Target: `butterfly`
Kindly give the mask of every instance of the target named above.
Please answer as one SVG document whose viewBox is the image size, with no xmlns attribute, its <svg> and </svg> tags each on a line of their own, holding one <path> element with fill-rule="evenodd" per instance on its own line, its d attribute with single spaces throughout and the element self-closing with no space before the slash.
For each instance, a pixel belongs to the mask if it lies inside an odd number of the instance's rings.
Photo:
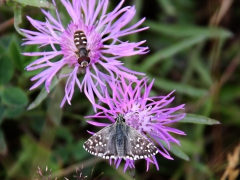
<svg viewBox="0 0 240 180">
<path fill-rule="evenodd" d="M 147 158 L 156 155 L 158 151 L 157 147 L 145 137 L 136 130 L 125 123 L 124 115 L 119 113 L 115 120 L 115 123 L 104 128 L 96 133 L 92 136 L 85 142 L 83 146 L 86 151 L 93 155 L 101 157 L 105 159 L 109 159 L 111 158 L 116 159 L 120 158 L 134 160 Z"/>
</svg>

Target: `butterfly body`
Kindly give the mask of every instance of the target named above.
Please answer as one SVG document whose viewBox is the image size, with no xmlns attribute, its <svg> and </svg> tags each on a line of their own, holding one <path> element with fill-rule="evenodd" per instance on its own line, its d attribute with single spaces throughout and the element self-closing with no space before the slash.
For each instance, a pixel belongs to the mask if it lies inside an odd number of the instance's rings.
<svg viewBox="0 0 240 180">
<path fill-rule="evenodd" d="M 158 150 L 153 143 L 152 143 L 142 135 L 133 128 L 126 124 L 124 119 L 122 115 L 120 115 L 116 118 L 116 122 L 113 124 L 104 128 L 92 136 L 84 143 L 83 147 L 90 153 L 96 156 L 101 157 L 105 159 L 109 159 L 111 158 L 116 159 L 121 158 L 134 160 L 146 158 L 150 157 L 158 153 Z"/>
<path fill-rule="evenodd" d="M 127 153 L 123 152 L 125 151 L 124 146 L 125 143 L 123 143 L 127 141 L 125 140 L 126 136 L 124 133 L 125 132 L 126 132 L 124 128 L 126 127 L 122 124 L 118 123 L 117 125 L 116 123 L 116 129 L 115 136 L 113 136 L 113 140 L 115 140 L 116 146 L 115 144 L 117 154 L 119 155 L 117 156 L 121 156 L 120 157 L 125 155 Z"/>
</svg>

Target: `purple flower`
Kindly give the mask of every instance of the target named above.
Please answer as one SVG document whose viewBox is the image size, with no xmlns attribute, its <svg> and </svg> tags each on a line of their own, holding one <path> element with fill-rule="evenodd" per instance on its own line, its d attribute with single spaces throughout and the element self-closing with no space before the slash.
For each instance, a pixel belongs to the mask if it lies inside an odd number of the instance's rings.
<svg viewBox="0 0 240 180">
<path fill-rule="evenodd" d="M 58 73 L 60 73 L 59 77 L 67 77 L 65 89 L 65 96 L 61 104 L 61 108 L 67 100 L 69 105 L 74 92 L 75 83 L 81 91 L 83 90 L 85 94 L 92 103 L 95 103 L 94 94 L 99 98 L 101 98 L 106 87 L 111 81 L 120 77 L 123 77 L 134 80 L 138 78 L 134 75 L 145 75 L 142 73 L 132 71 L 124 67 L 122 62 L 117 59 L 138 54 L 144 54 L 148 52 L 148 48 L 140 46 L 146 41 L 134 42 L 123 41 L 118 38 L 141 31 L 149 28 L 147 27 L 136 29 L 144 21 L 145 17 L 132 26 L 126 27 L 133 18 L 136 12 L 134 5 L 121 8 L 124 0 L 118 4 L 112 12 L 107 13 L 108 4 L 108 0 L 72 0 L 72 3 L 67 0 L 60 0 L 72 19 L 66 27 L 62 24 L 58 10 L 56 10 L 56 18 L 48 12 L 44 10 L 41 11 L 45 16 L 46 21 L 44 22 L 27 17 L 30 22 L 36 29 L 36 31 L 21 29 L 26 36 L 24 45 L 32 45 L 37 44 L 41 47 L 48 45 L 53 50 L 46 52 L 26 52 L 22 55 L 31 56 L 42 56 L 26 67 L 28 71 L 39 69 L 44 69 L 30 80 L 34 81 L 38 81 L 29 89 L 33 89 L 45 82 L 46 89 L 49 93 L 49 87 L 54 76 Z M 68 67 L 69 72 L 65 73 L 62 71 L 63 67 Z M 74 36 L 79 31 L 78 37 Z M 55 1 L 52 2 L 56 6 Z M 61 60 L 56 60 L 56 58 Z"/>
<path fill-rule="evenodd" d="M 184 113 L 175 113 L 179 110 L 183 109 L 184 105 L 180 105 L 176 107 L 165 107 L 168 105 L 174 100 L 174 97 L 170 97 L 173 92 L 172 92 L 166 96 L 162 96 L 150 97 L 149 94 L 153 85 L 154 81 L 152 81 L 148 86 L 146 78 L 139 81 L 133 82 L 131 81 L 127 82 L 122 77 L 121 80 L 111 85 L 112 94 L 110 95 L 106 92 L 106 98 L 102 99 L 102 105 L 94 105 L 100 111 L 94 115 L 86 117 L 89 118 L 107 118 L 114 124 L 115 120 L 119 113 L 124 115 L 125 122 L 130 126 L 136 129 L 140 133 L 147 138 L 152 142 L 158 147 L 158 152 L 164 157 L 168 159 L 173 159 L 161 142 L 165 142 L 170 150 L 170 143 L 175 143 L 180 145 L 180 142 L 169 133 L 173 133 L 181 135 L 185 135 L 184 132 L 168 126 L 170 124 L 178 121 L 182 119 L 185 115 Z M 150 157 L 152 158 L 145 158 L 147 165 L 147 171 L 149 168 L 149 164 L 152 163 L 156 165 L 157 169 L 159 169 L 155 156 Z M 134 168 L 134 160 L 126 159 L 124 170 L 125 171 L 127 167 Z M 91 124 L 97 126 L 105 126 L 109 125 L 109 124 L 90 121 L 87 122 Z M 114 161 L 116 167 L 118 167 L 122 159 L 118 159 Z"/>
</svg>

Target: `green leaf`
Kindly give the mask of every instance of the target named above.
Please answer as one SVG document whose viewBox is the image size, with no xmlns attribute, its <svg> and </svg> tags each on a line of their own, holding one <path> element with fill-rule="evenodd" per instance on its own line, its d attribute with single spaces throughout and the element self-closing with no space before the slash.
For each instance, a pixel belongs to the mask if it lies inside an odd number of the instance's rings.
<svg viewBox="0 0 240 180">
<path fill-rule="evenodd" d="M 15 87 L 6 87 L 8 88 L 4 88 L 1 94 L 3 104 L 5 104 L 11 106 L 24 106 L 28 103 L 28 99 L 26 94 L 19 88 Z"/>
<path fill-rule="evenodd" d="M 152 30 L 158 33 L 168 35 L 172 37 L 178 37 L 180 38 L 190 36 L 203 36 L 206 38 L 217 38 L 221 37 L 224 38 L 228 38 L 232 36 L 233 35 L 232 32 L 222 28 L 210 27 L 202 27 L 190 25 L 181 25 L 177 24 L 177 25 L 164 24 L 160 23 L 156 23 L 152 21 L 146 20 L 144 24 L 150 27 L 150 30 Z"/>
<path fill-rule="evenodd" d="M 33 56 L 26 56 L 22 55 L 21 57 L 23 65 L 24 68 L 25 66 L 29 65 L 30 62 L 32 62 L 38 58 L 39 57 Z M 37 52 L 39 51 L 39 47 L 36 45 L 27 45 L 25 46 L 24 47 L 23 52 Z M 27 72 L 29 71 L 24 71 Z"/>
<path fill-rule="evenodd" d="M 172 2 L 168 0 L 158 0 L 158 2 L 161 6 L 163 11 L 165 11 L 166 14 L 170 16 L 175 16 L 176 14 L 176 10 L 174 6 L 173 7 L 173 2 Z"/>
<path fill-rule="evenodd" d="M 36 107 L 47 97 L 48 93 L 45 88 L 44 86 L 41 91 L 35 100 L 28 106 L 27 110 L 30 110 Z M 50 91 L 57 85 L 60 79 L 59 79 L 55 77 L 55 79 L 54 77 L 50 86 Z"/>
<path fill-rule="evenodd" d="M 0 128 L 0 153 L 1 155 L 5 155 L 7 152 L 7 146 L 4 135 L 2 130 Z"/>
<path fill-rule="evenodd" d="M 21 106 L 20 107 L 16 106 L 11 106 L 13 107 L 7 107 L 5 110 L 5 116 L 8 118 L 18 118 L 25 110 L 25 108 Z"/>
<path fill-rule="evenodd" d="M 59 158 L 62 162 L 67 163 L 70 158 L 70 148 L 68 145 L 67 147 L 63 146 L 60 146 L 56 148 L 55 152 L 55 156 L 59 157 Z"/>
<path fill-rule="evenodd" d="M 143 62 L 141 66 L 141 71 L 144 72 L 146 71 L 157 63 L 164 59 L 166 59 L 190 47 L 191 47 L 196 44 L 203 42 L 205 39 L 206 38 L 202 35 L 198 36 L 195 36 L 186 38 L 174 44 L 169 47 L 167 47 L 151 55 L 148 55 L 148 56 Z"/>
<path fill-rule="evenodd" d="M 221 124 L 219 121 L 212 119 L 208 117 L 203 116 L 194 114 L 188 114 L 181 120 L 177 122 L 191 123 L 202 124 L 210 125 Z"/>
<path fill-rule="evenodd" d="M 71 154 L 73 155 L 74 159 L 76 159 L 78 161 L 83 160 L 86 156 L 87 158 L 88 152 L 84 150 L 82 149 L 84 148 L 82 148 L 85 141 L 81 140 L 79 141 L 74 143 L 74 146 L 72 146 L 72 150 Z"/>
<path fill-rule="evenodd" d="M 213 180 L 214 175 L 212 170 L 211 167 L 207 166 L 206 165 L 205 163 L 196 161 L 193 161 L 193 163 L 192 167 L 201 174 L 204 174 L 206 178 L 208 175 L 209 178 L 206 179 L 209 179 Z M 201 178 L 201 179 L 205 179 L 205 178 Z M 220 179 L 224 179 L 226 178 L 222 178 Z"/>
<path fill-rule="evenodd" d="M 144 60 L 141 71 L 144 72 L 146 71 L 153 66 L 158 62 L 162 60 L 172 56 L 194 45 L 202 42 L 210 38 L 228 38 L 232 36 L 231 32 L 221 28 L 198 27 L 197 26 L 175 25 L 171 25 L 155 23 L 150 21 L 147 21 L 143 24 L 150 27 L 150 30 L 153 30 L 159 33 L 163 33 L 168 35 L 172 37 L 185 38 L 178 42 L 157 52 L 153 54 L 148 56 L 149 57 Z"/>
<path fill-rule="evenodd" d="M 199 74 L 199 75 L 208 86 L 210 87 L 213 83 L 210 73 L 210 70 L 207 68 L 206 67 L 202 62 L 203 61 L 198 60 L 196 61 L 195 62 L 194 66 L 196 70 Z"/>
<path fill-rule="evenodd" d="M 9 58 L 6 54 L 1 56 L 0 57 L 0 85 L 6 84 L 10 81 L 12 77 L 14 72 L 14 68 L 12 63 L 9 59 Z"/>
<path fill-rule="evenodd" d="M 190 157 L 189 159 L 188 155 L 183 152 L 179 147 L 175 145 L 171 145 L 170 152 L 171 152 L 178 157 L 187 161 L 189 161 Z"/>
<path fill-rule="evenodd" d="M 190 156 L 194 155 L 195 154 L 199 154 L 203 153 L 203 151 L 204 147 L 201 146 L 197 148 L 195 147 L 197 146 L 199 142 L 193 141 L 195 140 L 190 140 L 190 138 L 185 137 L 181 136 L 183 137 L 179 137 L 178 139 L 181 143 L 181 149 Z M 188 133 L 187 136 L 189 135 Z"/>
<path fill-rule="evenodd" d="M 169 151 L 178 157 L 187 161 L 189 161 L 189 157 L 179 148 L 180 147 L 174 144 L 171 144 L 171 146 L 169 150 Z M 168 149 L 168 147 L 165 141 L 159 139 L 159 140 L 166 149 Z"/>
<path fill-rule="evenodd" d="M 13 37 L 9 45 L 8 52 L 9 55 L 13 61 L 15 65 L 15 67 L 17 67 L 20 71 L 24 71 L 22 70 L 24 69 L 21 61 L 22 56 L 21 54 L 20 45 L 18 40 L 15 35 L 14 37 L 13 35 Z"/>
<path fill-rule="evenodd" d="M 9 6 L 15 6 L 16 3 L 10 0 L 6 0 L 6 4 Z"/>
<path fill-rule="evenodd" d="M 5 109 L 3 105 L 1 103 L 0 106 L 0 126 L 2 122 L 3 121 Z"/>
<path fill-rule="evenodd" d="M 159 78 L 156 78 L 154 82 L 154 86 L 158 87 L 159 88 L 167 91 L 171 91 L 175 89 L 177 93 L 185 94 L 192 97 L 200 97 L 207 94 L 208 92 L 207 90 L 199 88 L 196 88 L 192 86 L 183 84 Z"/>
<path fill-rule="evenodd" d="M 12 0 L 12 1 L 20 3 L 20 4 L 32 6 L 42 8 L 55 9 L 55 6 L 51 3 L 46 0 Z"/>
<path fill-rule="evenodd" d="M 21 32 L 21 31 L 19 27 L 19 26 L 22 22 L 22 6 L 18 4 L 16 4 L 14 8 L 14 27 L 19 34 L 23 36 L 25 35 Z"/>
<path fill-rule="evenodd" d="M 50 154 L 50 150 L 41 144 L 42 143 L 37 144 L 37 142 L 32 138 L 27 135 L 23 135 L 25 136 L 21 136 L 21 149 L 18 153 L 14 162 L 8 169 L 8 177 L 10 177 L 10 178 L 18 176 L 19 172 L 22 172 L 26 170 L 25 167 L 24 169 L 25 164 L 29 164 L 32 162 L 38 162 L 39 167 L 40 166 L 44 164 L 44 166 L 48 165 L 46 160 L 49 158 Z"/>
<path fill-rule="evenodd" d="M 74 139 L 72 133 L 66 128 L 68 127 L 60 126 L 62 127 L 58 127 L 57 130 L 56 134 L 57 138 L 59 138 L 63 139 L 66 143 L 68 145 L 70 145 L 73 141 Z"/>
<path fill-rule="evenodd" d="M 64 93 L 62 87 L 61 89 L 60 84 L 58 84 L 49 97 L 50 100 L 48 108 L 48 119 L 56 125 L 59 126 L 61 121 L 62 115 L 62 111 L 63 109 L 59 107 L 62 101 L 63 96 L 64 98 Z"/>
<path fill-rule="evenodd" d="M 0 37 L 0 46 L 2 50 L 2 47 L 4 51 L 2 52 L 0 52 L 0 53 L 4 53 L 8 51 L 7 50 L 9 47 L 10 41 L 11 43 L 12 38 L 14 35 L 14 33 L 10 33 L 6 34 L 4 36 Z"/>
<path fill-rule="evenodd" d="M 1 40 L 3 39 L 0 39 L 0 57 L 4 54 L 6 50 L 4 49 L 6 49 L 2 43 Z"/>
</svg>

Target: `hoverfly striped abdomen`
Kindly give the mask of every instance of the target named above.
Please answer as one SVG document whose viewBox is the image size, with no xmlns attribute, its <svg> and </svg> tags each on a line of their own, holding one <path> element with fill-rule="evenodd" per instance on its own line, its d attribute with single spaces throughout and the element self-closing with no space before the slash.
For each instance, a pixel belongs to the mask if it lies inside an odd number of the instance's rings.
<svg viewBox="0 0 240 180">
<path fill-rule="evenodd" d="M 79 30 L 74 33 L 74 41 L 75 45 L 78 50 L 76 53 L 78 57 L 78 63 L 79 63 L 81 67 L 85 68 L 89 65 L 90 61 L 90 59 L 88 55 L 88 50 L 86 49 L 87 45 L 87 40 L 86 36 L 83 31 Z"/>
</svg>

